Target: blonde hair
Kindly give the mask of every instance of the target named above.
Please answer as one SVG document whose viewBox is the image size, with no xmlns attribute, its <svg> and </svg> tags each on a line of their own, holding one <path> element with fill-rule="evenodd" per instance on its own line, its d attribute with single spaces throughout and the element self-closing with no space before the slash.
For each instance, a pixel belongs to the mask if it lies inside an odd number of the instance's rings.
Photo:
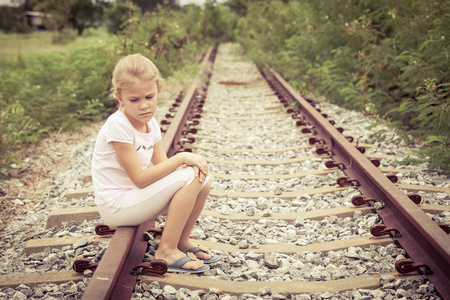
<svg viewBox="0 0 450 300">
<path fill-rule="evenodd" d="M 112 81 L 112 85 L 110 97 L 112 99 L 116 99 L 116 93 L 120 93 L 120 91 L 127 88 L 131 86 L 135 79 L 145 80 L 152 81 L 156 81 L 158 89 L 160 89 L 164 81 L 161 76 L 159 70 L 153 62 L 150 59 L 138 53 L 136 54 L 132 54 L 122 57 L 117 63 L 113 72 Z"/>
</svg>

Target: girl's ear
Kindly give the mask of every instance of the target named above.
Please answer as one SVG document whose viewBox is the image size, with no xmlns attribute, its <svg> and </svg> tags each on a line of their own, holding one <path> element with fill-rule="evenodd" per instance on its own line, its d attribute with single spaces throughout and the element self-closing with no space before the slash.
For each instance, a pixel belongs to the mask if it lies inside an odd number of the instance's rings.
<svg viewBox="0 0 450 300">
<path fill-rule="evenodd" d="M 159 96 L 162 90 L 162 85 L 163 84 L 159 85 L 158 90 L 158 96 Z"/>
<path fill-rule="evenodd" d="M 122 100 L 119 93 L 117 92 L 115 92 L 115 96 L 116 98 L 120 105 L 121 103 L 122 105 Z"/>
</svg>

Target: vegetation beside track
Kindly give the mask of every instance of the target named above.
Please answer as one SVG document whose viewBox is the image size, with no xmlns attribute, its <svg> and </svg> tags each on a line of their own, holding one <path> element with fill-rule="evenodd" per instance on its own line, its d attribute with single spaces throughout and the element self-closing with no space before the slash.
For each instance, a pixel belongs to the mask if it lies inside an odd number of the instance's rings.
<svg viewBox="0 0 450 300">
<path fill-rule="evenodd" d="M 358 110 L 375 117 L 396 129 L 405 141 L 423 144 L 416 157 L 417 161 L 428 160 L 430 168 L 450 173 L 450 70 L 449 66 L 450 16 L 450 3 L 444 0 L 424 1 L 367 0 L 363 1 L 344 0 L 338 1 L 317 0 L 313 1 L 242 1 L 234 1 L 242 16 L 238 22 L 236 36 L 247 52 L 260 66 L 267 64 L 279 71 L 302 93 L 312 92 L 321 95 L 342 106 Z M 383 138 L 383 132 L 379 132 L 378 138 Z M 412 156 L 409 161 L 414 162 Z"/>
<path fill-rule="evenodd" d="M 106 35 L 101 31 L 93 31 L 101 37 L 96 40 L 87 34 L 63 45 L 42 45 L 40 37 L 50 37 L 47 33 L 37 32 L 18 37 L 17 35 L 4 35 L 0 36 L 6 45 L 0 49 L 9 59 L 0 61 L 0 177 L 5 177 L 14 164 L 20 162 L 22 150 L 27 143 L 36 141 L 50 133 L 60 130 L 73 130 L 87 122 L 101 120 L 111 113 L 115 106 L 113 101 L 108 100 L 110 78 L 113 67 L 118 58 L 126 54 L 138 52 L 145 54 L 154 61 L 166 77 L 181 69 L 197 64 L 201 57 L 201 53 L 219 41 L 229 39 L 232 29 L 227 30 L 227 22 L 220 17 L 226 13 L 226 8 L 208 5 L 203 9 L 193 5 L 175 10 L 161 6 L 154 11 L 142 15 L 139 8 L 130 2 L 117 4 L 124 13 L 120 29 L 115 35 Z M 80 47 L 80 41 L 87 44 Z"/>
</svg>

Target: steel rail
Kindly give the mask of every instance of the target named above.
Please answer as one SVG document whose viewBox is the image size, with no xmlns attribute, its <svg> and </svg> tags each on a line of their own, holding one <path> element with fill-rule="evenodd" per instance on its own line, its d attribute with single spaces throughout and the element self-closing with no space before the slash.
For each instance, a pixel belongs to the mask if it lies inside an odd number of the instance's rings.
<svg viewBox="0 0 450 300">
<path fill-rule="evenodd" d="M 417 272 L 433 283 L 436 289 L 444 299 L 450 297 L 450 236 L 433 221 L 403 192 L 354 146 L 316 109 L 308 101 L 295 91 L 281 75 L 274 71 L 265 69 L 260 71 L 271 82 L 280 98 L 285 101 L 297 103 L 300 108 L 297 112 L 304 116 L 303 123 L 310 126 L 309 131 L 316 134 L 315 138 L 321 142 L 322 151 L 328 154 L 341 168 L 348 177 L 348 181 L 360 191 L 363 196 L 382 203 L 384 207 L 376 210 L 387 228 L 386 232 L 394 232 L 392 236 L 397 244 L 405 249 L 409 258 L 397 261 L 396 268 L 399 273 Z"/>
<path fill-rule="evenodd" d="M 137 226 L 121 226 L 114 230 L 114 235 L 107 249 L 100 262 L 84 269 L 95 269 L 94 273 L 88 286 L 83 294 L 82 299 L 89 300 L 94 299 L 98 300 L 103 299 L 130 299 L 137 280 L 136 274 L 132 274 L 132 269 L 142 263 L 148 244 L 143 235 L 149 230 L 154 227 L 155 219 L 152 219 Z M 164 150 L 169 158 L 178 150 L 177 146 L 180 140 L 191 110 L 195 101 L 193 101 L 197 94 L 197 89 L 203 80 L 199 74 L 191 84 L 165 134 L 163 140 Z M 216 48 L 208 51 L 201 63 L 201 70 L 205 70 L 209 63 L 213 62 Z M 87 265 L 89 261 L 79 260 L 78 263 Z"/>
<path fill-rule="evenodd" d="M 182 147 L 178 144 L 182 137 L 186 136 L 188 130 L 187 125 L 190 113 L 194 107 L 196 101 L 191 101 L 196 98 L 198 94 L 198 88 L 201 84 L 204 74 L 198 74 L 184 96 L 175 116 L 173 118 L 168 129 L 165 134 L 163 140 L 164 148 L 169 158 L 173 155 Z M 201 64 L 201 69 L 207 72 L 206 76 L 210 77 L 211 73 L 212 63 L 214 60 L 217 48 L 213 48 L 208 51 Z"/>
</svg>

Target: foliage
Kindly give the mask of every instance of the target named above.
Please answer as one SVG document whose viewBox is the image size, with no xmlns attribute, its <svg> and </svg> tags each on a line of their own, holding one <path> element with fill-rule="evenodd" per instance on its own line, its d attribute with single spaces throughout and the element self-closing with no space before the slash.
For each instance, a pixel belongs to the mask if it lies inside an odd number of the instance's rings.
<svg viewBox="0 0 450 300">
<path fill-rule="evenodd" d="M 100 41 L 94 45 L 83 47 L 69 47 L 64 51 L 22 51 L 12 60 L 0 60 L 0 108 L 2 124 L 0 158 L 1 168 L 7 168 L 16 162 L 20 154 L 20 148 L 30 141 L 41 138 L 44 133 L 60 130 L 74 130 L 86 122 L 102 120 L 115 109 L 116 102 L 108 100 L 111 76 L 114 65 L 122 55 L 139 52 L 153 60 L 166 77 L 186 66 L 195 65 L 205 50 L 217 43 L 231 39 L 236 19 L 229 8 L 208 3 L 203 10 L 194 4 L 175 11 L 164 6 L 158 6 L 155 10 L 142 15 L 141 9 L 131 3 L 117 4 L 114 9 L 124 14 L 120 19 L 121 25 L 115 28 L 117 35 L 106 44 Z M 52 0 L 45 0 L 46 5 L 55 4 Z M 8 134 L 15 138 L 6 140 Z M 71 10 L 64 10 L 65 14 Z"/>
<path fill-rule="evenodd" d="M 399 132 L 406 142 L 419 141 L 423 148 L 417 154 L 427 160 L 431 168 L 449 173 L 450 128 L 449 105 L 450 66 L 449 61 L 450 13 L 450 2 L 444 0 L 424 1 L 367 0 L 363 1 L 346 0 L 286 1 L 273 0 L 269 1 L 233 0 L 231 4 L 240 5 L 240 11 L 246 13 L 237 21 L 237 34 L 246 51 L 259 65 L 268 64 L 278 70 L 303 93 L 314 91 L 345 107 L 359 110 L 365 114 L 377 117 Z"/>
<path fill-rule="evenodd" d="M 195 5 L 189 5 L 178 10 L 172 10 L 160 6 L 154 11 L 141 14 L 139 8 L 128 2 L 126 16 L 121 34 L 123 38 L 123 54 L 139 52 L 147 56 L 155 63 L 165 76 L 169 75 L 175 70 L 186 64 L 191 64 L 198 60 L 200 53 L 213 45 L 232 38 L 234 23 L 236 19 L 230 10 L 226 7 L 207 4 L 204 10 Z"/>
<path fill-rule="evenodd" d="M 103 16 L 103 9 L 108 6 L 105 1 L 97 1 L 94 3 L 89 0 L 76 0 L 71 3 L 70 7 L 69 16 L 67 22 L 74 28 L 78 31 L 78 35 L 81 36 L 86 28 L 91 27 L 97 27 L 101 23 Z"/>
<path fill-rule="evenodd" d="M 26 10 L 25 7 L 18 7 L 0 6 L 0 31 L 8 33 L 14 32 L 15 33 L 26 33 L 31 31 L 31 28 L 21 20 L 21 14 Z"/>
<path fill-rule="evenodd" d="M 114 103 L 107 99 L 111 71 L 118 57 L 116 47 L 98 46 L 64 52 L 55 52 L 44 54 L 38 54 L 21 59 L 16 62 L 1 62 L 0 83 L 1 142 L 0 157 L 0 163 L 3 168 L 17 162 L 17 158 L 21 153 L 20 149 L 26 146 L 26 143 L 40 139 L 47 133 L 59 130 L 74 130 L 89 121 L 99 121 L 113 110 Z"/>
<path fill-rule="evenodd" d="M 96 27 L 103 21 L 103 10 L 111 5 L 106 0 L 67 0 L 63 1 L 51 0 L 25 0 L 19 7 L 0 6 L 0 31 L 8 33 L 26 33 L 31 32 L 35 29 L 23 19 L 22 14 L 27 11 L 35 11 L 42 12 L 44 16 L 44 27 L 54 31 L 54 43 L 58 43 L 62 41 L 64 36 L 60 33 L 65 29 L 69 29 L 73 28 L 78 31 L 78 35 L 82 35 L 85 29 L 91 27 Z"/>
<path fill-rule="evenodd" d="M 36 141 L 36 136 L 39 129 L 39 123 L 28 116 L 24 115 L 24 110 L 19 103 L 14 103 L 7 106 L 0 111 L 0 155 L 2 159 L 0 161 L 0 178 L 5 179 L 6 177 L 3 169 L 12 169 L 12 163 L 18 163 L 17 158 L 22 148 L 26 146 L 27 143 Z"/>
</svg>

